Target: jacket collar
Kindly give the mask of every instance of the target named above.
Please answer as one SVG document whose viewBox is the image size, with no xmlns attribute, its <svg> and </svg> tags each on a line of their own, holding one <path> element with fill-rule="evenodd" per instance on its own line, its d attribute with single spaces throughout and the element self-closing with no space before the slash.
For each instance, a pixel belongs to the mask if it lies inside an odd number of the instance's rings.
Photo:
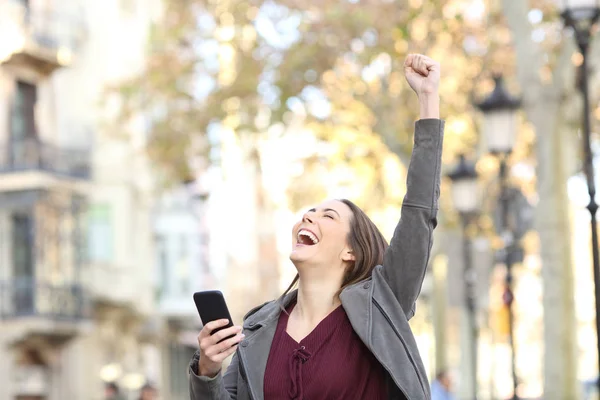
<svg viewBox="0 0 600 400">
<path fill-rule="evenodd" d="M 244 318 L 243 324 L 243 328 L 251 331 L 267 325 L 273 322 L 276 324 L 283 306 L 285 308 L 297 299 L 297 288 L 287 294 L 281 301 L 279 299 L 268 302 L 249 311 Z"/>
</svg>

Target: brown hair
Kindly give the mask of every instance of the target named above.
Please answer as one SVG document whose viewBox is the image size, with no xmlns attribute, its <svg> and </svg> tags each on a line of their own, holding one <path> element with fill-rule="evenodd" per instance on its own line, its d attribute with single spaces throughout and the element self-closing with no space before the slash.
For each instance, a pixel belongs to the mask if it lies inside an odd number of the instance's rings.
<svg viewBox="0 0 600 400">
<path fill-rule="evenodd" d="M 346 199 L 340 199 L 339 201 L 347 205 L 353 214 L 350 223 L 350 230 L 347 237 L 348 243 L 353 252 L 355 259 L 352 265 L 349 266 L 345 272 L 341 287 L 335 296 L 340 295 L 344 288 L 366 279 L 371 276 L 372 271 L 376 265 L 382 265 L 385 250 L 389 245 L 377 227 L 366 214 L 365 212 L 352 202 Z M 279 300 L 281 300 L 292 290 L 299 280 L 298 273 Z"/>
</svg>

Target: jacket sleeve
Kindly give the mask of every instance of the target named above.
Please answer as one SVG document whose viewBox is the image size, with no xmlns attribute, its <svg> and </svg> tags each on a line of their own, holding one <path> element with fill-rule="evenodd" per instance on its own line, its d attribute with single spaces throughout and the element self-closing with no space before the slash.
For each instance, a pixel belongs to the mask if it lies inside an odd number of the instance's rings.
<svg viewBox="0 0 600 400">
<path fill-rule="evenodd" d="M 196 351 L 190 363 L 189 370 L 189 384 L 190 400 L 233 400 L 237 399 L 238 356 L 236 351 L 231 362 L 224 375 L 220 373 L 213 378 L 197 375 L 198 372 L 197 367 L 199 359 L 199 351 Z"/>
<path fill-rule="evenodd" d="M 415 125 L 414 146 L 407 176 L 407 191 L 403 201 L 400 221 L 395 229 L 393 237 L 384 255 L 383 269 L 384 275 L 387 281 L 408 319 L 414 315 L 416 299 L 420 293 L 428 262 L 433 241 L 433 231 L 437 224 L 438 201 L 440 192 L 441 159 L 443 142 L 444 121 L 436 119 L 418 120 Z"/>
</svg>

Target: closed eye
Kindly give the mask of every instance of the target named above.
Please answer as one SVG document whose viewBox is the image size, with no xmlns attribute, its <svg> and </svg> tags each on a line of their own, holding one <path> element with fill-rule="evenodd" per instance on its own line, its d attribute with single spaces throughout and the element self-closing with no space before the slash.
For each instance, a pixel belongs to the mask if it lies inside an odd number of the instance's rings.
<svg viewBox="0 0 600 400">
<path fill-rule="evenodd" d="M 327 208 L 322 210 L 322 212 L 326 213 L 327 212 L 331 212 L 340 217 L 339 213 L 335 210 L 330 208 Z M 323 213 L 324 217 L 334 219 L 336 218 L 332 215 L 334 214 L 324 214 Z M 318 211 L 314 208 L 313 208 L 307 211 L 309 212 L 306 213 L 314 213 Z"/>
</svg>

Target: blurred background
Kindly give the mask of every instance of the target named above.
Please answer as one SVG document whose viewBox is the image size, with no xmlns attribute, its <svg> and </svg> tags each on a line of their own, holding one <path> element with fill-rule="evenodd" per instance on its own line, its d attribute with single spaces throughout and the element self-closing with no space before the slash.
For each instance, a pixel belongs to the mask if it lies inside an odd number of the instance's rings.
<svg viewBox="0 0 600 400">
<path fill-rule="evenodd" d="M 13 400 L 106 399 L 105 384 L 115 383 L 123 399 L 138 399 L 143 385 L 153 385 L 161 399 L 187 399 L 187 365 L 195 349 L 201 324 L 191 297 L 196 290 L 222 289 L 237 324 L 251 307 L 281 295 L 296 273 L 288 258 L 291 226 L 308 206 L 330 197 L 348 197 L 367 211 L 389 240 L 398 219 L 412 146 L 413 123 L 418 117 L 418 101 L 404 80 L 402 64 L 408 53 L 424 53 L 442 63 L 442 115 L 446 122 L 442 194 L 431 262 L 411 325 L 431 381 L 439 371 L 448 370 L 456 399 L 597 399 L 598 361 L 598 244 L 593 197 L 599 152 L 600 40 L 596 40 L 597 0 L 177 0 L 0 0 L 0 369 L 0 398 Z"/>
</svg>

